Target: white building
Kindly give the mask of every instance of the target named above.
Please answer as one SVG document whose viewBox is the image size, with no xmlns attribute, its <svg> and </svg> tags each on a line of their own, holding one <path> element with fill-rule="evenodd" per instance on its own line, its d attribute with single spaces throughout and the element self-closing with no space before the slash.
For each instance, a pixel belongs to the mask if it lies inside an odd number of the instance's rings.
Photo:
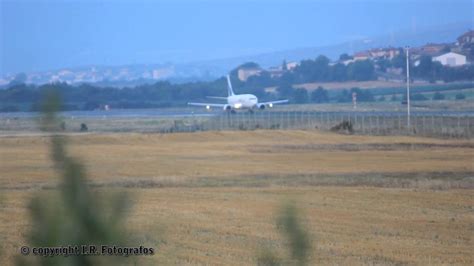
<svg viewBox="0 0 474 266">
<path fill-rule="evenodd" d="M 433 57 L 433 61 L 437 61 L 441 63 L 442 65 L 454 67 L 459 66 L 465 65 L 466 63 L 466 56 L 452 52 L 448 52 L 450 53 L 443 54 L 435 57 Z"/>
<path fill-rule="evenodd" d="M 298 66 L 300 64 L 297 62 L 289 62 L 286 64 L 287 70 L 292 70 Z"/>
<path fill-rule="evenodd" d="M 238 76 L 239 80 L 244 81 L 246 81 L 249 77 L 259 75 L 262 71 L 263 70 L 259 68 L 255 68 L 253 67 L 251 68 L 240 68 L 238 71 Z"/>
</svg>

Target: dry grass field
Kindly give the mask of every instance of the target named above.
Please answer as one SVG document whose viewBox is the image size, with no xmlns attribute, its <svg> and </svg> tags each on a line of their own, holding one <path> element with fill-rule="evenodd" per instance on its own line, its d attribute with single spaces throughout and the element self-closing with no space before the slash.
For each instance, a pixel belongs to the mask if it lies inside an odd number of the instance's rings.
<svg viewBox="0 0 474 266">
<path fill-rule="evenodd" d="M 258 252 L 264 248 L 272 248 L 285 255 L 285 242 L 276 228 L 275 219 L 279 206 L 288 201 L 293 201 L 303 213 L 302 220 L 312 240 L 311 264 L 457 264 L 472 265 L 474 261 L 473 247 L 474 223 L 474 142 L 467 140 L 447 140 L 407 137 L 348 136 L 314 131 L 274 131 L 178 133 L 174 134 L 87 134 L 70 136 L 70 153 L 85 162 L 94 192 L 105 193 L 112 191 L 127 192 L 133 204 L 126 221 L 139 244 L 158 248 L 157 254 L 152 257 L 128 258 L 129 263 L 231 265 L 254 264 Z M 30 222 L 26 206 L 33 195 L 54 193 L 59 180 L 52 167 L 48 147 L 49 139 L 46 135 L 0 137 L 0 265 L 11 265 L 20 246 L 25 245 Z"/>
<path fill-rule="evenodd" d="M 319 82 L 299 84 L 294 86 L 296 88 L 302 88 L 306 89 L 310 91 L 317 89 L 318 87 L 322 87 L 326 89 L 348 89 L 356 87 L 363 89 L 380 88 L 403 87 L 404 83 L 402 82 L 384 81 L 377 80 L 373 81 L 359 81 L 337 82 Z M 275 91 L 276 87 L 265 88 L 267 92 L 271 92 Z M 418 83 L 421 84 L 429 84 L 427 83 Z"/>
</svg>

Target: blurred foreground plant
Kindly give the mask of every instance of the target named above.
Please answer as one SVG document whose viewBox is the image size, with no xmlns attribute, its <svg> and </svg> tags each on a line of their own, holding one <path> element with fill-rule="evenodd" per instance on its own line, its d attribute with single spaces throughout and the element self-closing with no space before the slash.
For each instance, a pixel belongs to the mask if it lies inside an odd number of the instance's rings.
<svg viewBox="0 0 474 266">
<path fill-rule="evenodd" d="M 51 134 L 51 153 L 55 168 L 61 176 L 61 185 L 57 190 L 35 196 L 31 201 L 29 208 L 31 217 L 32 227 L 28 237 L 30 247 L 53 247 L 68 246 L 97 245 L 100 249 L 100 245 L 124 245 L 127 234 L 122 222 L 127 206 L 125 195 L 112 194 L 108 193 L 100 195 L 89 188 L 85 169 L 81 162 L 67 154 L 67 137 L 56 134 L 61 124 L 55 115 L 60 106 L 60 99 L 57 93 L 48 92 L 43 108 L 41 120 L 41 129 Z M 127 259 L 119 256 L 62 256 L 48 257 L 34 256 L 30 255 L 17 257 L 17 265 L 29 265 L 33 264 L 46 265 L 99 265 L 123 262 L 127 263 Z"/>
<path fill-rule="evenodd" d="M 257 264 L 263 266 L 286 265 L 307 265 L 311 248 L 310 237 L 301 224 L 297 208 L 293 203 L 287 203 L 281 207 L 277 221 L 277 227 L 282 235 L 285 237 L 287 243 L 286 245 L 291 256 L 291 258 L 281 258 L 271 251 L 272 250 L 265 249 L 261 251 L 257 259 Z"/>
</svg>

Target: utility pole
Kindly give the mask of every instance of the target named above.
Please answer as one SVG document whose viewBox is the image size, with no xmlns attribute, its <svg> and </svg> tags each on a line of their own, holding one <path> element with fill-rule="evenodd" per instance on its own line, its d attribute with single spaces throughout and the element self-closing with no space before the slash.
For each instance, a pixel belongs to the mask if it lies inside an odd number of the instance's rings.
<svg viewBox="0 0 474 266">
<path fill-rule="evenodd" d="M 407 126 L 409 130 L 411 128 L 410 117 L 410 83 L 409 64 L 409 46 L 406 46 L 406 78 L 407 96 Z"/>
<path fill-rule="evenodd" d="M 353 92 L 352 95 L 353 109 L 356 109 L 357 107 L 357 93 L 355 92 Z"/>
</svg>

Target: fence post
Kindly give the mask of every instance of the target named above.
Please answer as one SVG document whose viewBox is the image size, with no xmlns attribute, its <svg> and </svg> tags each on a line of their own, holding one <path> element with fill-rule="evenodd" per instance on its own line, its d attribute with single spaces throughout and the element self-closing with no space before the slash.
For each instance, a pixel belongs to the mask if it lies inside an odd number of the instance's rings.
<svg viewBox="0 0 474 266">
<path fill-rule="evenodd" d="M 295 123 L 296 128 L 300 128 L 301 122 L 301 115 L 302 111 L 296 111 L 295 114 L 295 120 L 294 120 L 296 124 Z M 299 120 L 298 118 L 299 115 Z"/>
<path fill-rule="evenodd" d="M 366 117 L 366 134 L 369 134 L 370 136 L 371 132 L 371 126 L 372 124 L 371 119 L 372 119 L 369 113 Z"/>
<path fill-rule="evenodd" d="M 285 111 L 281 111 L 280 113 L 279 111 L 279 117 L 278 122 L 280 126 L 279 127 L 280 129 L 283 128 L 283 118 L 284 120 L 283 113 Z"/>
<path fill-rule="evenodd" d="M 401 134 L 401 117 L 399 113 L 397 117 L 398 129 L 398 134 Z"/>
<path fill-rule="evenodd" d="M 307 126 L 305 127 L 310 128 L 311 126 L 311 120 L 310 113 L 309 109 L 306 113 Z"/>
<path fill-rule="evenodd" d="M 249 114 L 251 113 L 248 112 L 244 112 L 242 116 L 241 115 L 241 120 L 242 120 L 240 124 L 239 125 L 239 126 L 242 125 L 242 128 L 247 129 L 247 130 L 250 129 L 250 118 Z"/>
<path fill-rule="evenodd" d="M 323 112 L 321 112 L 318 114 L 319 119 L 319 123 L 318 126 L 321 130 L 323 127 Z"/>
<path fill-rule="evenodd" d="M 247 112 L 248 121 L 247 126 L 248 124 L 247 129 L 247 130 L 251 130 L 255 128 L 255 126 L 252 120 L 253 120 L 254 113 L 253 115 L 251 112 Z"/>
<path fill-rule="evenodd" d="M 307 113 L 308 126 L 309 130 L 312 126 L 313 122 L 311 121 L 314 121 L 310 118 L 312 118 L 311 115 L 313 112 L 309 111 Z"/>
<path fill-rule="evenodd" d="M 358 123 L 357 125 L 357 115 L 358 114 L 354 113 L 354 119 L 353 123 L 354 127 L 357 127 Z"/>
<path fill-rule="evenodd" d="M 299 111 L 294 111 L 293 114 L 293 119 L 291 121 L 293 122 L 292 129 L 297 128 L 298 126 L 298 115 Z"/>
<path fill-rule="evenodd" d="M 390 118 L 389 114 L 386 114 L 381 116 L 381 134 L 383 135 L 387 135 L 387 119 L 391 119 Z"/>
<path fill-rule="evenodd" d="M 311 121 L 310 118 L 310 111 L 308 111 L 310 110 L 306 111 L 305 120 L 306 120 L 305 127 L 307 129 L 311 128 L 310 127 L 311 122 L 309 121 Z"/>
<path fill-rule="evenodd" d="M 421 115 L 421 122 L 420 135 L 422 135 L 423 137 L 425 130 L 425 122 L 424 115 Z"/>
<path fill-rule="evenodd" d="M 378 135 L 379 133 L 379 128 L 378 123 L 379 121 L 378 116 L 377 114 L 374 118 L 375 128 L 375 134 Z"/>
<path fill-rule="evenodd" d="M 280 122 L 280 128 L 283 129 L 284 129 L 284 121 L 285 123 L 284 119 L 285 119 L 284 115 L 284 111 L 280 112 L 280 119 L 279 124 Z"/>
<path fill-rule="evenodd" d="M 458 115 L 457 118 L 457 127 L 456 134 L 457 132 L 457 137 L 460 137 L 461 128 L 460 119 L 460 115 Z"/>
<path fill-rule="evenodd" d="M 223 115 L 222 113 L 221 119 L 222 117 L 222 130 L 226 130 L 228 127 L 228 122 L 227 113 L 226 111 Z"/>
<path fill-rule="evenodd" d="M 376 122 L 376 117 L 372 116 L 370 120 L 370 123 L 371 127 L 370 125 L 371 131 L 370 129 L 370 134 L 375 134 L 376 132 L 376 130 L 374 130 L 374 125 Z"/>
<path fill-rule="evenodd" d="M 430 133 L 428 133 L 432 136 L 438 135 L 437 134 L 436 123 L 434 114 L 432 114 L 431 119 Z"/>
<path fill-rule="evenodd" d="M 467 130 L 466 130 L 465 126 L 462 125 L 461 126 L 460 132 L 461 136 L 462 137 L 466 138 L 467 134 Z M 465 121 L 464 116 L 461 118 L 461 122 L 463 125 L 463 121 Z M 464 122 L 464 125 L 467 123 L 465 122 Z"/>
<path fill-rule="evenodd" d="M 222 113 L 220 116 L 220 122 L 221 130 L 222 132 L 225 128 L 225 121 L 226 123 L 225 119 L 225 115 L 224 114 L 226 113 Z"/>
<path fill-rule="evenodd" d="M 231 121 L 230 126 L 231 126 L 230 129 L 233 130 L 236 128 L 236 124 L 238 124 L 238 115 L 236 112 L 235 114 L 229 113 L 230 121 Z"/>
<path fill-rule="evenodd" d="M 303 112 L 305 111 L 301 110 L 303 111 L 299 111 L 299 124 L 301 125 L 297 126 L 301 129 L 303 124 L 304 124 L 303 119 Z"/>
<path fill-rule="evenodd" d="M 326 119 L 327 117 L 326 122 L 326 126 L 325 124 L 326 128 L 324 129 L 329 129 L 331 122 L 331 117 L 328 112 L 327 114 L 326 112 Z"/>
<path fill-rule="evenodd" d="M 290 127 L 290 118 L 291 120 L 290 115 L 291 115 L 290 111 L 287 111 L 287 125 L 286 129 L 289 129 Z"/>
<path fill-rule="evenodd" d="M 444 130 L 445 122 L 445 116 L 443 113 L 440 118 L 441 121 L 440 122 L 441 131 L 442 135 L 447 135 L 448 139 L 449 137 L 449 132 L 446 132 L 445 128 Z"/>
<path fill-rule="evenodd" d="M 467 132 L 468 138 L 471 138 L 471 117 L 469 116 L 467 116 Z"/>
<path fill-rule="evenodd" d="M 269 120 L 268 113 L 270 111 L 265 111 L 267 112 L 263 112 L 261 117 L 259 118 L 264 121 L 262 121 L 262 126 L 264 129 L 268 129 L 269 128 L 268 125 L 269 121 L 267 120 Z M 268 119 L 265 119 L 266 118 Z"/>
</svg>

